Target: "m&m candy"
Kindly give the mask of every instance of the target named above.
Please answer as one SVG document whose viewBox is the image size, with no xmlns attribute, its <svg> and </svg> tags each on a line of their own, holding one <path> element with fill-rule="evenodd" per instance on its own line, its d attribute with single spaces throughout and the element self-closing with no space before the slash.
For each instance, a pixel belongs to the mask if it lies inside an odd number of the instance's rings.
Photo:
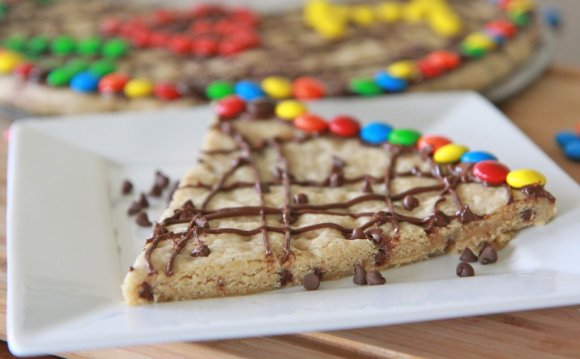
<svg viewBox="0 0 580 359">
<path fill-rule="evenodd" d="M 56 55 L 68 55 L 74 53 L 76 45 L 75 41 L 72 37 L 65 35 L 61 35 L 63 36 L 56 37 L 52 42 L 50 46 L 52 52 Z"/>
<path fill-rule="evenodd" d="M 209 99 L 214 100 L 218 100 L 227 96 L 234 94 L 235 90 L 233 85 L 226 81 L 214 81 L 207 86 L 206 91 L 206 95 Z"/>
<path fill-rule="evenodd" d="M 63 86 L 68 85 L 74 75 L 71 70 L 65 67 L 58 67 L 50 71 L 46 79 L 47 83 L 52 86 Z"/>
<path fill-rule="evenodd" d="M 575 141 L 567 144 L 564 148 L 564 153 L 568 158 L 573 160 L 580 161 L 580 139 Z"/>
<path fill-rule="evenodd" d="M 216 111 L 220 118 L 225 119 L 230 119 L 236 117 L 244 111 L 246 105 L 243 99 L 235 95 L 230 95 L 218 101 L 216 106 Z"/>
<path fill-rule="evenodd" d="M 365 142 L 372 144 L 378 144 L 386 142 L 389 138 L 390 133 L 393 129 L 392 127 L 386 124 L 378 122 L 374 122 L 366 125 L 361 129 L 360 134 L 361 139 Z"/>
<path fill-rule="evenodd" d="M 28 79 L 29 76 L 31 72 L 34 68 L 34 65 L 30 63 L 20 63 L 14 67 L 13 72 L 15 75 L 22 79 Z"/>
<path fill-rule="evenodd" d="M 147 80 L 143 79 L 134 79 L 127 82 L 124 88 L 124 92 L 127 97 L 132 98 L 139 98 L 146 97 L 151 95 L 153 91 L 153 86 L 151 82 Z"/>
<path fill-rule="evenodd" d="M 448 144 L 441 147 L 435 151 L 433 157 L 436 163 L 443 164 L 458 162 L 461 158 L 461 156 L 469 150 L 466 146 L 455 144 Z"/>
<path fill-rule="evenodd" d="M 100 51 L 103 42 L 102 38 L 96 36 L 92 36 L 82 40 L 78 42 L 77 47 L 77 53 L 81 55 L 85 55 L 90 56 L 97 55 Z"/>
<path fill-rule="evenodd" d="M 375 80 L 377 85 L 383 89 L 389 92 L 401 92 L 407 89 L 407 81 L 402 78 L 395 77 L 384 71 L 379 71 L 375 76 Z"/>
<path fill-rule="evenodd" d="M 475 163 L 487 160 L 497 160 L 497 158 L 493 155 L 487 152 L 481 151 L 471 151 L 464 154 L 463 154 L 461 158 L 461 162 L 468 163 Z"/>
<path fill-rule="evenodd" d="M 452 70 L 458 67 L 461 63 L 461 59 L 460 55 L 454 52 L 442 50 L 432 52 L 426 57 L 426 61 L 427 61 L 436 67 L 444 71 Z"/>
<path fill-rule="evenodd" d="M 9 51 L 3 51 L 5 52 L 0 52 L 0 73 L 8 73 L 14 70 L 15 67 L 21 62 L 22 62 L 22 57 L 16 53 Z"/>
<path fill-rule="evenodd" d="M 418 71 L 415 61 L 403 60 L 399 61 L 393 63 L 387 67 L 387 72 L 392 76 L 405 79 L 410 79 L 414 78 L 418 75 Z"/>
<path fill-rule="evenodd" d="M 571 132 L 567 131 L 561 132 L 556 135 L 556 140 L 559 145 L 563 151 L 565 156 L 570 159 L 575 160 L 580 160 L 580 121 L 577 128 L 578 134 Z"/>
<path fill-rule="evenodd" d="M 9 36 L 6 40 L 3 41 L 2 45 L 6 48 L 15 51 L 21 51 L 25 49 L 26 43 L 26 37 L 22 35 L 18 34 L 17 34 Z"/>
<path fill-rule="evenodd" d="M 300 77 L 293 82 L 292 87 L 292 92 L 294 97 L 298 99 L 306 100 L 311 99 L 317 99 L 322 97 L 325 95 L 325 91 L 324 87 L 322 83 L 316 79 L 311 77 Z"/>
<path fill-rule="evenodd" d="M 421 150 L 427 151 L 432 154 L 441 147 L 445 145 L 452 143 L 448 138 L 442 136 L 430 135 L 423 135 L 418 141 L 417 147 Z"/>
<path fill-rule="evenodd" d="M 97 90 L 99 81 L 98 77 L 89 72 L 80 72 L 71 79 L 70 85 L 71 89 L 78 92 L 93 92 Z"/>
<path fill-rule="evenodd" d="M 48 50 L 49 46 L 49 41 L 46 37 L 42 36 L 34 36 L 27 41 L 25 45 L 25 51 L 30 54 L 35 55 L 39 55 L 43 53 Z"/>
<path fill-rule="evenodd" d="M 414 146 L 422 135 L 419 132 L 411 129 L 393 129 L 389 134 L 388 141 L 392 144 L 406 146 Z"/>
<path fill-rule="evenodd" d="M 236 95 L 245 100 L 250 101 L 258 99 L 263 97 L 264 93 L 261 88 L 257 83 L 250 81 L 244 80 L 236 83 L 235 87 L 235 91 Z"/>
<path fill-rule="evenodd" d="M 328 128 L 328 123 L 324 119 L 319 116 L 309 113 L 305 113 L 295 118 L 294 123 L 295 127 L 306 132 L 318 133 L 323 132 Z"/>
<path fill-rule="evenodd" d="M 379 86 L 373 79 L 361 78 L 356 78 L 351 81 L 349 85 L 351 91 L 356 94 L 363 96 L 373 96 L 381 94 L 383 91 Z"/>
<path fill-rule="evenodd" d="M 472 171 L 473 175 L 477 178 L 484 182 L 491 184 L 496 185 L 504 183 L 509 172 L 509 168 L 502 164 L 494 160 L 483 160 L 485 161 L 478 162 L 473 166 Z"/>
<path fill-rule="evenodd" d="M 307 112 L 307 107 L 301 102 L 293 100 L 286 100 L 278 103 L 276 107 L 275 112 L 276 116 L 282 119 L 288 120 L 292 120 L 301 115 Z"/>
<path fill-rule="evenodd" d="M 101 77 L 113 72 L 117 69 L 115 63 L 111 62 L 110 60 L 104 59 L 103 60 L 99 60 L 92 63 L 89 67 L 88 71 L 94 75 L 98 77 Z"/>
<path fill-rule="evenodd" d="M 531 185 L 539 185 L 543 186 L 546 182 L 546 177 L 539 172 L 531 169 L 517 169 L 519 170 L 514 170 L 508 173 L 506 180 L 509 185 L 514 188 L 520 188 Z"/>
<path fill-rule="evenodd" d="M 175 85 L 170 83 L 159 83 L 154 86 L 153 94 L 159 99 L 169 101 L 177 99 L 181 97 L 180 93 Z"/>
<path fill-rule="evenodd" d="M 70 70 L 73 74 L 78 74 L 78 73 L 86 70 L 89 66 L 88 62 L 85 60 L 81 58 L 76 58 L 67 62 L 67 63 L 63 66 Z"/>
<path fill-rule="evenodd" d="M 271 76 L 266 78 L 261 82 L 261 86 L 264 92 L 270 97 L 276 99 L 284 99 L 292 96 L 292 83 L 287 79 L 283 77 Z"/>
<path fill-rule="evenodd" d="M 486 24 L 485 29 L 494 33 L 499 34 L 507 38 L 511 38 L 517 34 L 518 28 L 514 24 L 507 20 L 496 20 L 498 21 L 493 21 Z"/>
<path fill-rule="evenodd" d="M 113 38 L 105 42 L 102 47 L 101 52 L 103 56 L 107 57 L 116 58 L 124 56 L 128 52 L 129 48 L 129 44 L 125 40 L 117 38 Z"/>
<path fill-rule="evenodd" d="M 341 137 L 353 137 L 357 135 L 360 130 L 360 126 L 358 122 L 353 118 L 349 116 L 335 116 L 329 123 L 329 129 L 332 133 Z"/>
<path fill-rule="evenodd" d="M 128 76 L 118 73 L 112 73 L 103 77 L 99 82 L 98 86 L 99 92 L 104 93 L 120 93 L 123 89 L 129 80 Z"/>
</svg>

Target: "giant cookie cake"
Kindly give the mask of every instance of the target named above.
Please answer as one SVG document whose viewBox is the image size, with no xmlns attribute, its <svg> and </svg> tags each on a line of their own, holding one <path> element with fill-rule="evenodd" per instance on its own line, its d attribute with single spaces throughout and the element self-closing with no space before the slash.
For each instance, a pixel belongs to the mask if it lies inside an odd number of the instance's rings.
<svg viewBox="0 0 580 359">
<path fill-rule="evenodd" d="M 123 292 L 128 305 L 248 294 L 302 284 L 308 289 L 316 289 L 319 282 L 354 275 L 355 284 L 384 284 L 380 270 L 427 259 L 440 254 L 465 252 L 467 260 L 480 252 L 480 263 L 495 261 L 495 250 L 503 247 L 523 228 L 548 222 L 555 213 L 555 200 L 544 188 L 546 180 L 542 173 L 529 169 L 511 170 L 489 152 L 475 151 L 441 136 L 422 134 L 413 129 L 393 128 L 382 121 L 362 125 L 353 117 L 341 116 L 328 120 L 309 112 L 305 103 L 287 99 L 276 104 L 263 99 L 246 102 L 234 94 L 215 103 L 218 118 L 205 135 L 198 163 L 183 178 L 174 193 L 169 207 L 153 228 L 152 234 L 124 279 Z M 464 262 L 458 269 L 458 276 L 473 275 L 473 269 Z"/>
<path fill-rule="evenodd" d="M 530 0 L 402 0 L 335 2 L 323 0 L 312 0 L 294 9 L 262 14 L 255 9 L 204 4 L 182 9 L 151 8 L 140 2 L 90 0 L 4 0 L 0 5 L 0 103 L 33 113 L 46 114 L 150 108 L 168 105 L 189 105 L 219 99 L 234 93 L 247 100 L 262 97 L 312 99 L 328 96 L 373 96 L 397 92 L 463 89 L 485 90 L 510 74 L 532 55 L 538 40 L 538 26 L 534 17 L 534 7 Z"/>
</svg>

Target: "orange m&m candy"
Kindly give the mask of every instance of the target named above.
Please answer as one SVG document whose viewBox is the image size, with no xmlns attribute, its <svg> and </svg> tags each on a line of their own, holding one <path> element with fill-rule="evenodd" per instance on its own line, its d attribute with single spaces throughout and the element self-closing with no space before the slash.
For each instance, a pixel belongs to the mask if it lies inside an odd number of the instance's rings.
<svg viewBox="0 0 580 359">
<path fill-rule="evenodd" d="M 292 87 L 292 91 L 295 98 L 304 100 L 311 99 L 316 99 L 320 98 L 324 96 L 324 88 L 322 83 L 316 79 L 311 77 L 300 77 L 293 82 Z"/>
<path fill-rule="evenodd" d="M 454 52 L 443 50 L 435 51 L 430 53 L 425 59 L 434 66 L 444 71 L 448 71 L 453 69 L 459 66 L 461 62 L 461 58 L 460 55 Z"/>
<path fill-rule="evenodd" d="M 99 92 L 104 93 L 120 93 L 123 89 L 129 79 L 126 75 L 119 73 L 112 73 L 103 77 L 99 82 L 98 86 Z"/>
<path fill-rule="evenodd" d="M 328 123 L 324 119 L 319 116 L 310 113 L 306 113 L 295 118 L 294 123 L 295 127 L 306 132 L 318 133 L 323 132 L 328 128 Z"/>
<path fill-rule="evenodd" d="M 447 138 L 442 136 L 430 135 L 423 135 L 418 141 L 417 145 L 420 150 L 424 150 L 430 152 L 428 153 L 433 153 L 441 147 L 448 144 L 453 143 Z"/>
</svg>

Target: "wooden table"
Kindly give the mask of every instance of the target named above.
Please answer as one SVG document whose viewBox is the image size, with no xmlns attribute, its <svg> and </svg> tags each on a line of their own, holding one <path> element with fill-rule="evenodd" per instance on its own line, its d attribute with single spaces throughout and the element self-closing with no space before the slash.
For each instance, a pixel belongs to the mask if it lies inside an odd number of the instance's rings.
<svg viewBox="0 0 580 359">
<path fill-rule="evenodd" d="M 292 358 L 408 358 L 417 356 L 447 358 L 477 357 L 482 358 L 547 358 L 580 357 L 580 306 L 570 307 L 400 325 L 342 331 L 195 343 L 184 343 L 111 349 L 60 355 L 67 358 L 273 358 L 279 357 Z M 580 164 L 566 160 L 554 142 L 554 134 L 563 129 L 572 129 L 580 119 L 580 70 L 553 68 L 538 82 L 522 94 L 500 106 L 514 122 L 575 179 L 580 182 Z M 6 339 L 5 318 L 5 294 L 6 288 L 5 265 L 5 189 L 0 195 L 0 271 L 0 338 Z M 6 143 L 0 145 L 0 185 L 6 189 Z M 0 344 L 0 358 L 11 357 L 4 342 Z M 0 129 L 5 129 L 9 122 L 5 119 L 0 121 Z"/>
</svg>

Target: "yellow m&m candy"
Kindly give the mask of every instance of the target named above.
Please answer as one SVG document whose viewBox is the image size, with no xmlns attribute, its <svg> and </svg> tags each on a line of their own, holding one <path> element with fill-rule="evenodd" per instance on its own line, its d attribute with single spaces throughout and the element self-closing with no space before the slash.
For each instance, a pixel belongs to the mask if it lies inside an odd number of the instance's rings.
<svg viewBox="0 0 580 359">
<path fill-rule="evenodd" d="M 379 21 L 390 23 L 398 21 L 401 17 L 401 5 L 398 3 L 386 2 L 382 2 L 376 6 L 376 15 Z"/>
<path fill-rule="evenodd" d="M 546 177 L 539 172 L 531 169 L 517 169 L 509 172 L 507 176 L 506 180 L 509 185 L 514 188 L 521 188 L 527 186 L 536 184 L 543 186 L 546 184 Z"/>
<path fill-rule="evenodd" d="M 372 10 L 369 6 L 359 5 L 352 8 L 350 13 L 351 21 L 355 24 L 360 26 L 365 27 L 372 25 L 375 21 L 375 17 Z"/>
<path fill-rule="evenodd" d="M 314 26 L 315 30 L 324 38 L 330 40 L 335 40 L 344 37 L 346 30 L 346 24 L 335 20 L 331 18 L 324 18 L 317 22 Z"/>
<path fill-rule="evenodd" d="M 304 12 L 303 14 L 305 23 L 310 26 L 314 26 L 320 19 L 327 15 L 330 10 L 331 5 L 328 1 L 324 0 L 312 0 L 308 1 L 304 8 Z"/>
<path fill-rule="evenodd" d="M 439 164 L 445 164 L 452 163 L 460 161 L 463 154 L 469 151 L 469 150 L 466 146 L 454 144 L 448 144 L 443 146 L 436 150 L 433 156 L 434 161 Z"/>
<path fill-rule="evenodd" d="M 404 60 L 402 61 L 398 61 L 393 63 L 387 67 L 387 72 L 391 75 L 398 78 L 406 79 L 410 79 L 416 77 L 418 73 L 418 69 L 416 63 L 413 61 Z"/>
<path fill-rule="evenodd" d="M 301 115 L 307 112 L 307 108 L 305 104 L 299 101 L 291 100 L 280 101 L 276 107 L 275 112 L 277 117 L 287 120 L 292 120 Z"/>
<path fill-rule="evenodd" d="M 17 65 L 22 62 L 22 58 L 19 54 L 9 51 L 3 51 L 5 52 L 0 52 L 0 73 L 3 73 L 2 74 L 11 72 L 16 66 Z"/>
<path fill-rule="evenodd" d="M 153 85 L 150 81 L 143 79 L 134 79 L 127 82 L 125 86 L 124 91 L 125 95 L 130 98 L 138 98 L 150 96 L 153 92 Z"/>
<path fill-rule="evenodd" d="M 455 15 L 449 12 L 445 11 L 433 11 L 429 16 L 429 23 L 433 31 L 437 34 L 444 37 L 450 37 L 458 35 L 461 31 L 463 27 L 461 20 Z"/>
<path fill-rule="evenodd" d="M 471 47 L 478 48 L 482 48 L 488 50 L 494 49 L 497 45 L 490 36 L 480 32 L 476 32 L 469 35 L 463 40 L 465 44 Z"/>
<path fill-rule="evenodd" d="M 290 97 L 292 94 L 292 85 L 291 81 L 285 78 L 281 77 L 274 76 L 270 76 L 265 78 L 261 83 L 262 90 L 270 97 L 276 99 L 284 99 Z"/>
<path fill-rule="evenodd" d="M 423 20 L 427 15 L 429 10 L 427 5 L 425 3 L 417 1 L 413 1 L 403 6 L 401 14 L 404 20 L 410 23 L 417 23 Z"/>
</svg>

